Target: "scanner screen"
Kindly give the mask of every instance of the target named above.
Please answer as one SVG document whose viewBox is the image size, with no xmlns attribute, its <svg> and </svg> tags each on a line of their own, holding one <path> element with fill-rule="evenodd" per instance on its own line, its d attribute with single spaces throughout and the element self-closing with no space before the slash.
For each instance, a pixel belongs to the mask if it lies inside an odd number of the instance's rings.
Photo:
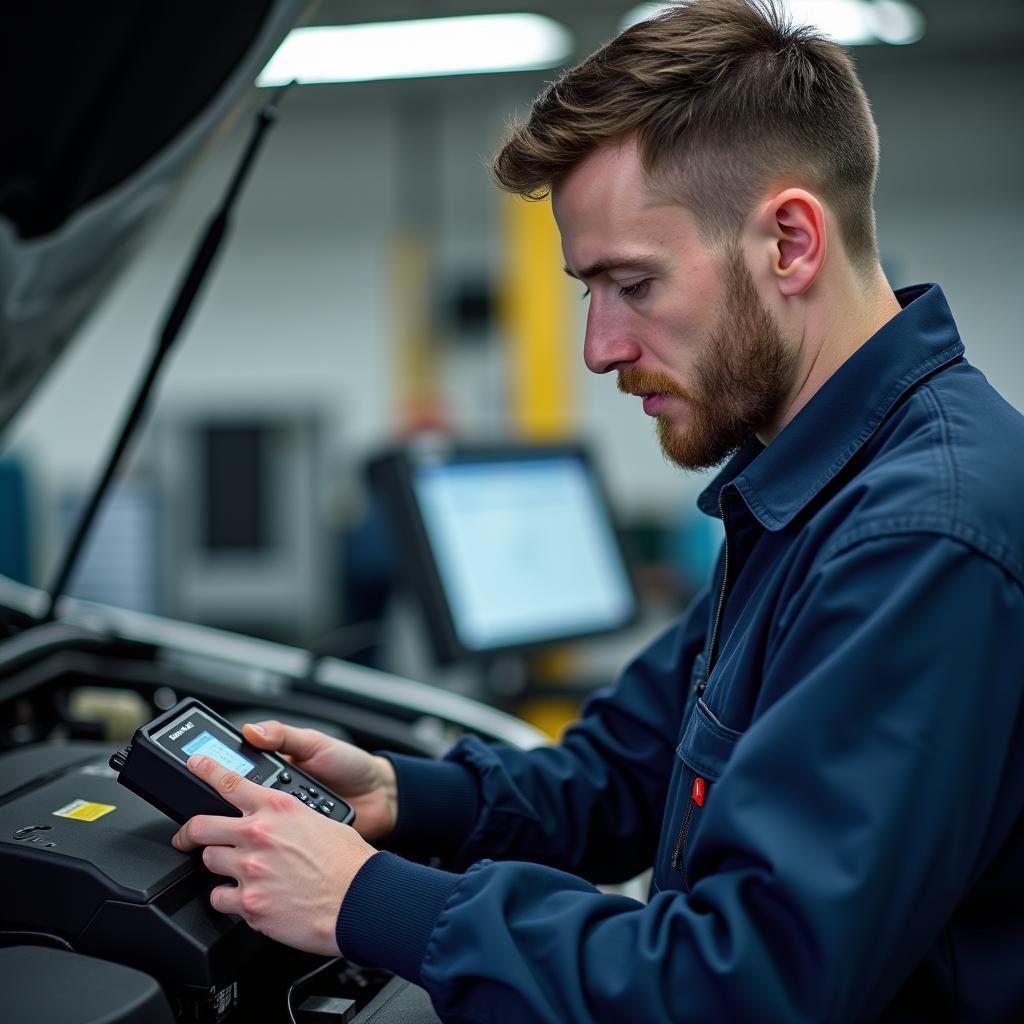
<svg viewBox="0 0 1024 1024">
<path fill-rule="evenodd" d="M 204 731 L 190 742 L 182 746 L 181 750 L 188 757 L 196 754 L 200 754 L 211 758 L 230 771 L 234 771 L 245 777 L 255 768 L 254 764 L 216 738 L 209 731 Z"/>
<path fill-rule="evenodd" d="M 224 767 L 260 785 L 272 785 L 281 769 L 281 764 L 249 744 L 226 723 L 219 722 L 200 709 L 192 707 L 152 734 L 150 739 L 183 763 L 192 755 L 199 754 L 209 757 Z"/>
</svg>

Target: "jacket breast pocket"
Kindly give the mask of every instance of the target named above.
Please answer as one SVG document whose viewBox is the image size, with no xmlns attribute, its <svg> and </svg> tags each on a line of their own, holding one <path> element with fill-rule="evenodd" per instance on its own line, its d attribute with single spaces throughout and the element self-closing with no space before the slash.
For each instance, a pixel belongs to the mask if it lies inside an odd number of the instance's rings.
<svg viewBox="0 0 1024 1024">
<path fill-rule="evenodd" d="M 689 891 L 692 883 L 689 870 L 691 849 L 700 829 L 702 817 L 735 746 L 742 734 L 724 725 L 718 720 L 701 697 L 696 703 L 676 752 L 685 766 L 682 810 L 671 860 L 672 867 L 680 876 L 684 890 Z"/>
</svg>

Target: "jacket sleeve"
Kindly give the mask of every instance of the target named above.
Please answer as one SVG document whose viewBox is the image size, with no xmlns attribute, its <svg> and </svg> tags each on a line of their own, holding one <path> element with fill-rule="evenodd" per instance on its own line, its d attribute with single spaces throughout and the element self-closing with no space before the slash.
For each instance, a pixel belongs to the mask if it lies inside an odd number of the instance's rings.
<svg viewBox="0 0 1024 1024">
<path fill-rule="evenodd" d="M 462 869 L 481 858 L 527 860 L 559 867 L 601 882 L 623 881 L 649 868 L 658 836 L 680 723 L 689 692 L 693 663 L 704 641 L 709 606 L 706 591 L 697 597 L 684 616 L 629 665 L 615 686 L 596 693 L 588 702 L 579 722 L 568 729 L 559 745 L 524 751 L 486 743 L 472 736 L 460 742 L 441 764 L 390 755 L 399 777 L 399 820 L 388 849 L 418 858 L 437 855 L 447 867 Z"/>
<path fill-rule="evenodd" d="M 341 908 L 337 939 L 346 956 L 392 969 L 425 986 L 446 1021 L 820 1021 L 871 1019 L 881 1011 L 935 938 L 963 895 L 992 861 L 1024 801 L 1021 662 L 1015 639 L 1024 634 L 1024 595 L 1018 582 L 959 542 L 936 537 L 910 536 L 859 542 L 818 567 L 783 615 L 763 669 L 765 702 L 706 799 L 701 826 L 691 851 L 690 891 L 659 892 L 647 905 L 601 893 L 577 878 L 537 864 L 483 862 L 458 876 L 379 853 L 363 866 Z"/>
</svg>

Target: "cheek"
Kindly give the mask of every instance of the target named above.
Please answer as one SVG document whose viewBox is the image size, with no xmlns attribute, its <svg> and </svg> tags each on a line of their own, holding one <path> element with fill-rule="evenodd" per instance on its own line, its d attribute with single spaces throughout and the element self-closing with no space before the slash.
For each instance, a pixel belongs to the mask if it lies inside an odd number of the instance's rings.
<svg viewBox="0 0 1024 1024">
<path fill-rule="evenodd" d="M 707 348 L 707 343 L 715 322 L 713 317 L 708 317 L 703 311 L 678 308 L 649 317 L 646 332 L 652 353 L 661 361 L 674 368 L 685 369 L 693 365 Z"/>
</svg>

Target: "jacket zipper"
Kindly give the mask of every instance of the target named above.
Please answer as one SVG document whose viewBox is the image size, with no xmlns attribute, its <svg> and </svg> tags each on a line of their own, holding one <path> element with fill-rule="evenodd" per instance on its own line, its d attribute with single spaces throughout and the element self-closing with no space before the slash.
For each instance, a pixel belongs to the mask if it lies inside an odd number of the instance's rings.
<svg viewBox="0 0 1024 1024">
<path fill-rule="evenodd" d="M 671 864 L 683 880 L 684 886 L 688 891 L 683 867 L 686 842 L 695 812 L 695 808 L 703 804 L 705 789 L 705 780 L 699 776 L 694 779 L 689 800 L 676 842 Z"/>
<path fill-rule="evenodd" d="M 709 676 L 713 668 L 717 652 L 717 647 L 722 616 L 728 586 L 729 558 L 729 547 L 728 534 L 726 533 L 722 580 L 709 649 L 709 653 L 703 676 L 696 684 L 695 691 L 697 697 L 701 698 L 707 686 Z M 719 495 L 719 509 L 724 528 L 725 523 L 724 508 L 724 489 Z"/>
</svg>

